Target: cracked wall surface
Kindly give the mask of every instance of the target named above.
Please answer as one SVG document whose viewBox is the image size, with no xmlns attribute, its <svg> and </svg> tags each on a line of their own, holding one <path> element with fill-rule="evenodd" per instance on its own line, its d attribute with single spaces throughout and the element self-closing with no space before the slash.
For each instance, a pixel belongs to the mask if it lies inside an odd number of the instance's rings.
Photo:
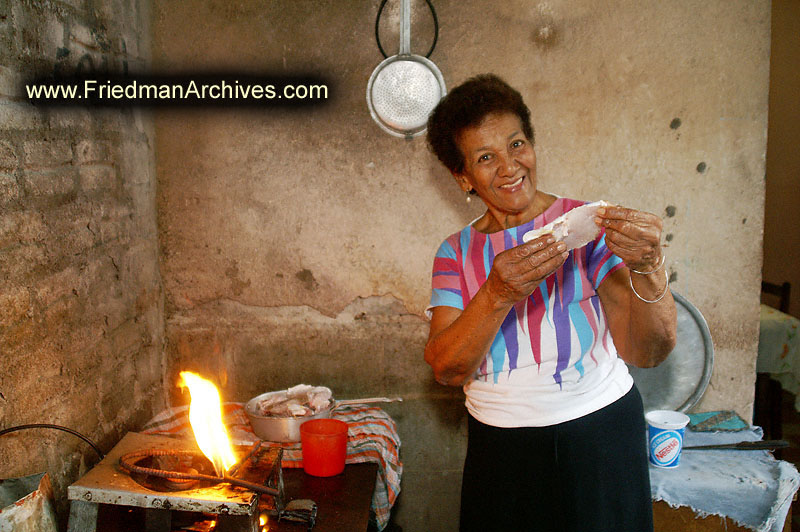
<svg viewBox="0 0 800 532">
<path fill-rule="evenodd" d="M 165 282 L 170 379 L 184 366 L 209 372 L 219 380 L 228 399 L 242 401 L 257 393 L 302 382 L 330 385 L 337 396 L 407 395 L 406 403 L 386 406 L 400 425 L 406 474 L 395 520 L 410 530 L 454 530 L 464 446 L 464 419 L 460 391 L 438 387 L 421 358 L 428 327 L 421 315 L 428 301 L 432 256 L 441 241 L 481 213 L 478 201 L 466 206 L 461 191 L 420 140 L 406 141 L 386 135 L 371 119 L 364 100 L 367 80 L 382 58 L 373 39 L 377 3 L 321 1 L 155 2 L 153 63 L 168 72 L 221 68 L 244 72 L 315 73 L 332 80 L 332 98 L 325 104 L 299 110 L 246 108 L 159 111 L 156 118 L 161 266 Z M 710 326 L 716 349 L 716 369 L 698 410 L 734 409 L 747 418 L 751 414 L 758 326 L 758 296 L 761 266 L 770 12 L 769 1 L 719 0 L 680 3 L 602 2 L 583 0 L 495 2 L 442 0 L 435 3 L 442 31 L 432 57 L 450 87 L 477 73 L 493 71 L 517 86 L 532 109 L 541 188 L 561 195 L 623 204 L 662 215 L 672 287 L 699 307 Z M 433 25 L 424 1 L 412 1 L 412 50 L 425 53 L 433 39 Z M 389 55 L 396 50 L 399 2 L 389 2 L 379 30 Z"/>
</svg>

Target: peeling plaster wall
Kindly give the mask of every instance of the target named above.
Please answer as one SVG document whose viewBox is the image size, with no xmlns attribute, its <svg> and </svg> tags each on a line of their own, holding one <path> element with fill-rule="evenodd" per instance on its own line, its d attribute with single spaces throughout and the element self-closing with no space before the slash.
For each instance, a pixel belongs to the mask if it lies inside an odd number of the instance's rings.
<svg viewBox="0 0 800 532">
<path fill-rule="evenodd" d="M 407 402 L 386 407 L 399 422 L 405 473 L 395 521 L 410 530 L 454 530 L 464 446 L 464 417 L 460 391 L 437 386 L 421 357 L 428 327 L 422 315 L 429 296 L 429 271 L 437 244 L 481 213 L 477 202 L 468 207 L 457 185 L 418 139 L 408 142 L 386 135 L 372 122 L 365 104 L 365 86 L 381 57 L 373 40 L 377 2 L 304 1 L 265 2 L 157 2 L 154 7 L 154 65 L 169 72 L 224 68 L 257 73 L 317 72 L 334 82 L 331 101 L 305 110 L 211 109 L 158 112 L 156 121 L 160 243 L 168 312 L 167 331 L 170 380 L 185 366 L 211 373 L 221 382 L 226 399 L 244 401 L 256 393 L 302 382 L 329 384 L 340 398 L 401 393 Z M 441 0 L 435 3 L 442 29 L 433 59 L 450 87 L 479 72 L 494 71 L 520 89 L 532 109 L 542 189 L 587 200 L 604 199 L 662 215 L 673 288 L 697 305 L 709 323 L 716 348 L 716 368 L 700 410 L 734 409 L 746 417 L 751 416 L 757 336 L 763 214 L 770 14 L 768 1 L 600 2 L 585 0 L 483 2 Z M 434 31 L 424 1 L 412 4 L 412 50 L 425 53 Z M 380 30 L 388 54 L 396 52 L 399 2 L 389 2 Z"/>
<path fill-rule="evenodd" d="M 107 451 L 128 431 L 137 429 L 165 405 L 163 350 L 164 320 L 156 225 L 154 134 L 152 120 L 139 110 L 122 111 L 54 108 L 27 104 L 21 84 L 28 76 L 105 69 L 121 72 L 126 65 L 145 68 L 149 57 L 150 30 L 148 6 L 114 1 L 76 2 L 0 2 L 0 244 L 0 428 L 32 423 L 53 423 L 79 431 Z M 66 487 L 99 460 L 94 451 L 79 439 L 60 431 L 36 429 L 8 434 L 0 442 L 0 477 L 7 478 L 47 471 L 51 475 L 62 514 L 66 507 Z"/>
</svg>

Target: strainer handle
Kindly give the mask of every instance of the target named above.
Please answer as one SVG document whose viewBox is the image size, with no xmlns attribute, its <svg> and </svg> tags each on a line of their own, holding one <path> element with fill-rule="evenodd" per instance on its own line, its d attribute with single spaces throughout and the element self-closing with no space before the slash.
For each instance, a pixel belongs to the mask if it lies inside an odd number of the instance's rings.
<svg viewBox="0 0 800 532">
<path fill-rule="evenodd" d="M 403 0 L 401 5 L 402 11 L 400 38 L 399 55 L 406 55 L 410 54 L 410 13 L 411 11 L 410 0 Z"/>
</svg>

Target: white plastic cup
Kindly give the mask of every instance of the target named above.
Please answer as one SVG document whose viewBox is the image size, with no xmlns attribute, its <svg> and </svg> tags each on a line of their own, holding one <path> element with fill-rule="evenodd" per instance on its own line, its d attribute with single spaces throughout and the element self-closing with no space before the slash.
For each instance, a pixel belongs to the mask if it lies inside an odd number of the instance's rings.
<svg viewBox="0 0 800 532">
<path fill-rule="evenodd" d="M 656 467 L 667 468 L 676 468 L 679 464 L 685 429 L 690 420 L 688 416 L 681 412 L 665 410 L 656 410 L 647 413 L 645 417 L 648 426 L 649 462 Z"/>
</svg>

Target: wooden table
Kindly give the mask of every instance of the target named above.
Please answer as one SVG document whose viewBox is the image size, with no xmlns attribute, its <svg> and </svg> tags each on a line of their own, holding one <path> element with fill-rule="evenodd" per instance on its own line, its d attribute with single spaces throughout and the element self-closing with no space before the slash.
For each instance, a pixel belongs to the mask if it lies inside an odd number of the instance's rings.
<svg viewBox="0 0 800 532">
<path fill-rule="evenodd" d="M 763 427 L 765 439 L 782 439 L 781 401 L 781 390 L 785 389 L 796 396 L 800 395 L 800 319 L 763 304 L 761 306 L 759 339 L 757 365 L 757 377 L 754 410 L 754 423 Z M 796 399 L 795 408 L 800 412 L 800 399 Z M 775 456 L 780 457 L 780 451 Z"/>
<path fill-rule="evenodd" d="M 343 473 L 332 477 L 315 477 L 307 474 L 300 468 L 284 468 L 283 472 L 286 502 L 295 499 L 310 499 L 316 502 L 318 507 L 317 520 L 313 532 L 362 532 L 367 530 L 372 496 L 377 476 L 378 465 L 374 463 L 348 464 Z M 269 532 L 295 532 L 308 530 L 303 524 L 284 521 L 277 522 L 270 520 Z"/>
<path fill-rule="evenodd" d="M 654 532 L 752 532 L 751 529 L 739 526 L 730 519 L 725 517 L 713 516 L 700 517 L 689 507 L 672 508 L 664 501 L 653 502 L 654 526 Z M 783 527 L 783 532 L 791 532 L 791 519 L 792 513 L 790 509 Z"/>
<path fill-rule="evenodd" d="M 376 463 L 348 464 L 343 473 L 333 477 L 321 478 L 308 475 L 300 468 L 288 468 L 283 470 L 286 500 L 307 498 L 315 501 L 318 507 L 317 520 L 312 532 L 364 532 L 368 531 L 369 512 L 373 490 L 376 480 L 378 467 Z M 147 528 L 143 513 L 144 509 L 113 505 L 100 505 L 100 514 L 98 532 L 141 532 Z M 268 532 L 305 532 L 307 528 L 306 524 L 270 518 Z"/>
<path fill-rule="evenodd" d="M 194 444 L 160 435 L 147 435 L 131 432 L 126 435 L 97 466 L 68 488 L 68 494 L 71 502 L 69 530 L 77 532 L 141 532 L 145 530 L 163 531 L 179 529 L 183 521 L 194 522 L 198 519 L 213 522 L 211 518 L 203 519 L 204 513 L 225 515 L 226 525 L 220 521 L 214 530 L 254 530 L 259 515 L 255 514 L 258 495 L 246 489 L 229 490 L 214 486 L 192 490 L 192 496 L 187 499 L 184 492 L 163 492 L 153 491 L 138 484 L 128 473 L 121 470 L 118 463 L 120 456 L 128 452 L 144 449 L 177 449 Z M 300 468 L 283 468 L 285 502 L 295 499 L 310 499 L 316 502 L 318 509 L 314 532 L 366 532 L 373 492 L 376 484 L 378 467 L 376 463 L 347 464 L 342 474 L 331 477 L 315 477 L 307 474 Z M 304 524 L 270 518 L 269 532 L 295 532 L 308 530 Z"/>
</svg>

